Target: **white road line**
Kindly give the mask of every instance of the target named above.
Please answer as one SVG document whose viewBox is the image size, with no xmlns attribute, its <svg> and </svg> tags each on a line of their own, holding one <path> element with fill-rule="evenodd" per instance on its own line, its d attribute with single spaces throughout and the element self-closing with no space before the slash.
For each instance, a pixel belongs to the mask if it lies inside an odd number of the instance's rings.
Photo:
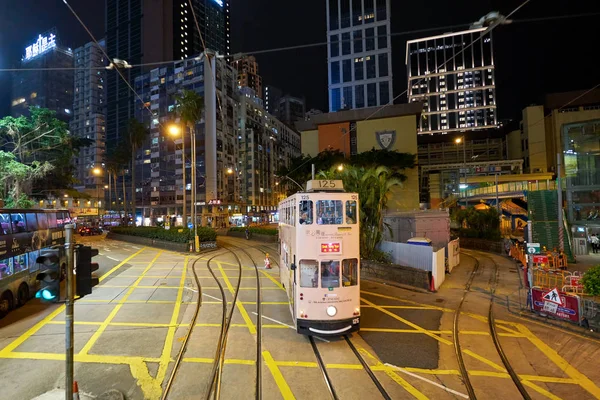
<svg viewBox="0 0 600 400">
<path fill-rule="evenodd" d="M 287 327 L 291 329 L 295 330 L 297 329 L 293 326 L 286 324 L 282 322 L 266 316 L 262 315 L 262 318 L 266 319 L 270 321 L 274 322 Z M 330 343 L 330 341 L 326 339 L 316 336 L 314 336 L 315 338 L 324 342 Z M 257 315 L 259 315 L 255 312 L 252 312 L 252 314 Z"/>
<path fill-rule="evenodd" d="M 404 369 L 388 363 L 386 363 L 383 365 L 393 368 L 393 369 L 413 377 L 429 383 L 444 390 L 448 392 L 466 399 L 470 399 L 467 395 L 454 390 L 447 387 L 438 383 L 408 371 Z"/>
<path fill-rule="evenodd" d="M 203 296 L 205 296 L 215 300 L 222 301 L 222 299 L 209 295 L 205 293 L 203 293 Z M 193 291 L 197 292 L 196 290 Z"/>
<path fill-rule="evenodd" d="M 105 257 L 107 258 L 118 262 L 121 260 L 108 256 Z"/>
<path fill-rule="evenodd" d="M 134 248 L 135 249 L 139 249 L 137 250 L 141 249 L 141 247 L 135 246 L 128 246 Z"/>
</svg>

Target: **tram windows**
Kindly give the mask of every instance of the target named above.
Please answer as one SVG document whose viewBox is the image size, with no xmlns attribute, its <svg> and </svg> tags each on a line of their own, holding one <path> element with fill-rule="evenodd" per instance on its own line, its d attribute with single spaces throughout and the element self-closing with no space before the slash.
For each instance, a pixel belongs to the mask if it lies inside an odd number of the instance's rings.
<svg viewBox="0 0 600 400">
<path fill-rule="evenodd" d="M 25 214 L 19 213 L 12 213 L 11 215 L 12 231 L 14 233 L 19 233 L 26 232 L 26 229 Z M 34 220 L 35 218 L 35 214 L 33 214 L 34 216 Z"/>
<path fill-rule="evenodd" d="M 58 228 L 57 227 L 57 220 L 56 213 L 49 213 L 45 215 L 47 215 L 48 223 L 49 228 L 54 229 Z"/>
<path fill-rule="evenodd" d="M 0 216 L 0 235 L 6 235 L 11 233 L 11 222 L 10 215 L 7 213 L 1 213 Z"/>
<path fill-rule="evenodd" d="M 356 224 L 357 220 L 357 204 L 356 200 L 348 200 L 350 201 L 346 201 L 346 224 Z"/>
<path fill-rule="evenodd" d="M 333 260 L 321 261 L 321 288 L 331 288 L 340 286 L 340 264 L 338 260 Z"/>
<path fill-rule="evenodd" d="M 44 230 L 48 229 L 48 221 L 47 217 L 45 213 L 38 213 L 37 215 L 38 229 L 40 230 Z"/>
<path fill-rule="evenodd" d="M 343 213 L 341 200 L 318 200 L 317 203 L 317 223 L 321 225 L 329 225 L 342 224 L 342 217 Z"/>
<path fill-rule="evenodd" d="M 300 270 L 300 287 L 309 288 L 318 288 L 318 262 L 314 260 L 302 260 L 299 262 Z"/>
<path fill-rule="evenodd" d="M 311 225 L 313 222 L 313 202 L 309 200 L 304 200 L 299 202 L 299 216 L 300 214 L 299 223 L 302 225 Z"/>
<path fill-rule="evenodd" d="M 344 287 L 349 286 L 354 286 L 358 284 L 358 259 L 354 258 L 355 259 L 344 259 L 342 262 L 342 279 Z"/>
</svg>

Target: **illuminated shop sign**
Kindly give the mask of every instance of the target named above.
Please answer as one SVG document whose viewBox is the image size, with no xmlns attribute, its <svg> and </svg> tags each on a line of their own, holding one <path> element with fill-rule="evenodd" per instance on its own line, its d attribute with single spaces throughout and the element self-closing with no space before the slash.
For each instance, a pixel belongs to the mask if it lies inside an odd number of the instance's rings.
<svg viewBox="0 0 600 400">
<path fill-rule="evenodd" d="M 37 41 L 31 45 L 26 47 L 25 52 L 25 56 L 24 60 L 29 60 L 34 58 L 56 47 L 56 36 L 51 33 L 47 36 L 39 35 Z"/>
</svg>

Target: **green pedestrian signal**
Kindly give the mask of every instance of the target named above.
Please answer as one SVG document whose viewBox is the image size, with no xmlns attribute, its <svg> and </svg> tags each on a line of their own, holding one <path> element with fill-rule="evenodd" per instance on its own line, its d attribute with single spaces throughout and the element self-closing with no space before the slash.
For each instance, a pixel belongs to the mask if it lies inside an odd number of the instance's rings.
<svg viewBox="0 0 600 400">
<path fill-rule="evenodd" d="M 42 264 L 41 271 L 37 274 L 36 278 L 40 283 L 40 289 L 36 293 L 35 297 L 39 299 L 43 302 L 57 302 L 60 298 L 60 279 L 61 275 L 60 264 L 60 249 L 43 250 L 42 253 L 36 260 L 37 263 Z"/>
</svg>

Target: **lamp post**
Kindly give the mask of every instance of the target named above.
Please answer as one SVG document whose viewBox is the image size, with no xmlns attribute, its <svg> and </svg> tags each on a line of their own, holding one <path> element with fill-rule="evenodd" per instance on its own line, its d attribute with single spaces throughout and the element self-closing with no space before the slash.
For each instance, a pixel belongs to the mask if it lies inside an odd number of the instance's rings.
<svg viewBox="0 0 600 400">
<path fill-rule="evenodd" d="M 100 185 L 98 182 L 98 180 L 102 173 L 101 169 L 97 167 L 95 167 L 92 171 L 93 173 L 96 177 L 96 184 L 97 204 L 96 202 L 97 208 L 97 213 L 98 219 L 100 216 L 100 206 L 99 189 Z"/>
<path fill-rule="evenodd" d="M 170 125 L 168 129 L 169 134 L 173 136 L 179 136 L 181 133 L 182 143 L 182 169 L 183 191 L 183 205 L 182 214 L 183 226 L 187 227 L 187 210 L 186 194 L 187 190 L 186 183 L 186 176 L 185 153 L 185 138 L 182 131 L 178 125 Z"/>
<path fill-rule="evenodd" d="M 458 145 L 463 142 L 463 160 L 464 176 L 464 180 L 465 188 L 466 190 L 467 181 L 466 160 L 466 142 L 464 137 L 460 137 L 460 138 L 455 139 L 455 143 Z M 460 173 L 459 175 L 459 191 L 460 189 Z"/>
</svg>

